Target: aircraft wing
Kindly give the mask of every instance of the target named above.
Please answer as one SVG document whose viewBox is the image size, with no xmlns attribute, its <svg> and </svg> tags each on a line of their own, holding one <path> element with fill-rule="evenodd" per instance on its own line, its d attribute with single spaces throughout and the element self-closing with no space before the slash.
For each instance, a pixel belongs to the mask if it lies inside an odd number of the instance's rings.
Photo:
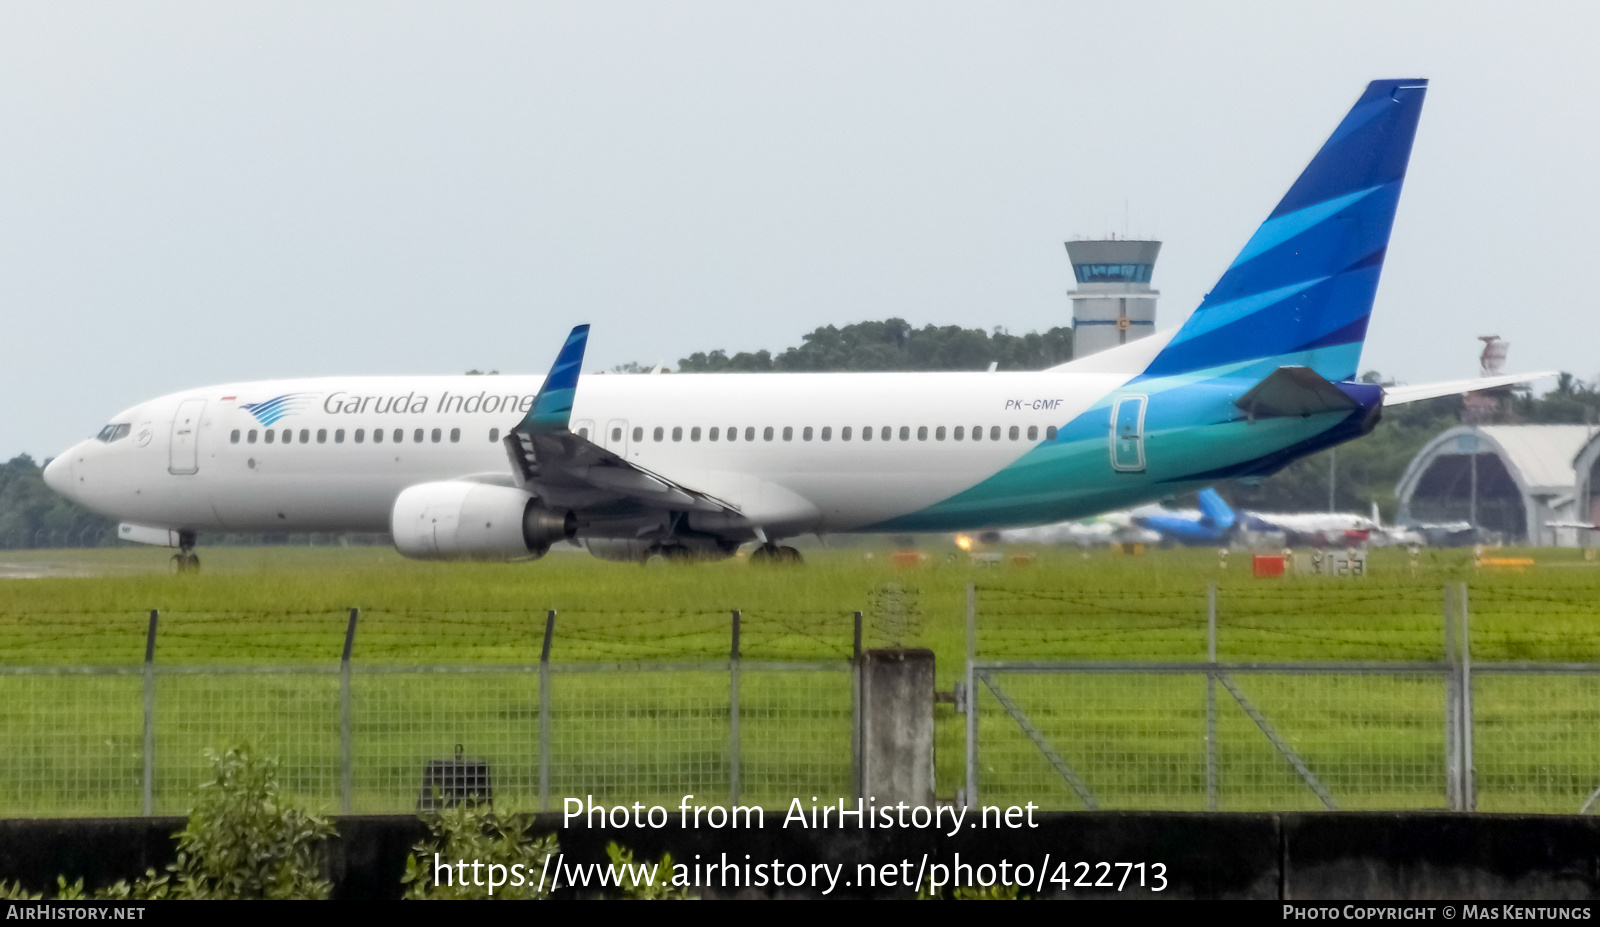
<svg viewBox="0 0 1600 927">
<path fill-rule="evenodd" d="M 631 463 L 620 456 L 569 430 L 571 412 L 589 328 L 587 324 L 574 327 L 525 418 L 504 439 L 516 484 L 538 496 L 591 505 L 628 499 L 647 508 L 739 514 L 736 506 L 683 485 Z"/>
<path fill-rule="evenodd" d="M 1553 375 L 1553 372 L 1532 373 L 1448 381 L 1426 384 L 1385 387 L 1383 401 L 1384 406 L 1396 405 L 1445 396 L 1494 388 L 1526 382 Z"/>
</svg>

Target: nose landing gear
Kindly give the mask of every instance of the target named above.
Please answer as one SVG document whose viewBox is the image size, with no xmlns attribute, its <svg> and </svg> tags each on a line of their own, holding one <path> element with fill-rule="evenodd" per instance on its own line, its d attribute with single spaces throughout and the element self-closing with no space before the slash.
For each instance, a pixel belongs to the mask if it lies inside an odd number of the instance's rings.
<svg viewBox="0 0 1600 927">
<path fill-rule="evenodd" d="M 181 531 L 179 535 L 179 552 L 173 555 L 169 563 L 170 572 L 174 574 L 185 573 L 198 573 L 200 569 L 200 560 L 193 550 L 196 538 L 195 533 L 191 531 Z"/>
</svg>

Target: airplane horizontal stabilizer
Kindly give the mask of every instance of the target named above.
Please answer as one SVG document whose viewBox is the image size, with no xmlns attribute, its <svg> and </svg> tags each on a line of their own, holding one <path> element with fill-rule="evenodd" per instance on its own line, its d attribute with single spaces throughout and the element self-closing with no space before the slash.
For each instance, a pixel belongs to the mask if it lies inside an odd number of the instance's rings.
<svg viewBox="0 0 1600 927">
<path fill-rule="evenodd" d="M 1326 412 L 1352 411 L 1359 405 L 1354 399 L 1309 367 L 1297 366 L 1284 366 L 1276 369 L 1234 402 L 1252 418 L 1303 416 Z"/>
<path fill-rule="evenodd" d="M 1422 384 L 1388 387 L 1384 389 L 1383 405 L 1389 406 L 1522 383 L 1553 375 L 1552 371 L 1478 378 Z"/>
</svg>

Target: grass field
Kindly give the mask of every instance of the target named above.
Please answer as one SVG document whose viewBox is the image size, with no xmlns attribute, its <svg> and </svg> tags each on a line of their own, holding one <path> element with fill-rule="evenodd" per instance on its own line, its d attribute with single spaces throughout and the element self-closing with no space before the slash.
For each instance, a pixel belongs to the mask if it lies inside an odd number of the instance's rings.
<svg viewBox="0 0 1600 927">
<path fill-rule="evenodd" d="M 849 787 L 849 678 L 837 668 L 850 654 L 853 611 L 864 611 L 866 645 L 907 644 L 935 650 L 942 689 L 962 676 L 966 585 L 978 585 L 980 659 L 1204 660 L 1205 585 L 1218 583 L 1219 657 L 1225 661 L 1438 660 L 1442 651 L 1441 587 L 1449 581 L 1469 583 L 1475 661 L 1600 662 L 1600 570 L 1571 551 L 1526 551 L 1537 563 L 1524 573 L 1474 572 L 1468 550 L 1426 551 L 1414 576 L 1402 551 L 1373 551 L 1369 577 L 1252 580 L 1243 556 L 1220 570 L 1215 551 L 1029 551 L 1033 559 L 984 569 L 934 550 L 920 568 L 896 568 L 883 549 L 812 550 L 803 569 L 758 569 L 740 561 L 643 569 L 564 553 L 527 565 L 427 564 L 405 561 L 386 548 L 208 548 L 201 576 L 168 576 L 162 552 L 139 548 L 0 554 L 0 575 L 33 576 L 0 583 L 0 667 L 135 667 L 142 661 L 148 608 L 161 609 L 156 690 L 157 810 L 182 810 L 203 768 L 199 750 L 247 737 L 283 757 L 290 786 L 323 808 L 336 803 L 339 787 L 338 661 L 350 606 L 363 610 L 354 650 L 354 810 L 399 811 L 414 803 L 424 759 L 449 756 L 456 742 L 494 764 L 498 796 L 525 805 L 537 799 L 538 683 L 531 672 L 396 673 L 399 668 L 536 664 L 546 609 L 556 609 L 554 705 L 551 794 L 674 801 L 684 792 L 725 800 L 729 768 L 727 660 L 731 609 L 741 609 L 741 797 L 770 804 Z M 1007 692 L 1109 807 L 1204 807 L 1204 676 L 1006 677 Z M 1347 807 L 1441 807 L 1443 800 L 1443 686 L 1434 678 L 1256 677 L 1235 680 Z M 142 785 L 142 677 L 16 675 L 0 677 L 0 815 L 138 812 Z M 1481 677 L 1477 689 L 1480 808 L 1574 811 L 1600 780 L 1600 691 L 1588 677 Z M 1320 803 L 1226 694 L 1218 712 L 1222 808 L 1321 807 Z M 982 794 L 1070 809 L 1082 803 L 989 694 L 981 697 Z M 939 706 L 939 793 L 950 795 L 962 780 L 962 719 Z M 698 672 L 582 672 L 585 665 L 706 662 Z M 181 667 L 302 667 L 294 672 L 185 675 Z M 830 661 L 833 669 L 761 671 L 760 661 Z"/>
</svg>

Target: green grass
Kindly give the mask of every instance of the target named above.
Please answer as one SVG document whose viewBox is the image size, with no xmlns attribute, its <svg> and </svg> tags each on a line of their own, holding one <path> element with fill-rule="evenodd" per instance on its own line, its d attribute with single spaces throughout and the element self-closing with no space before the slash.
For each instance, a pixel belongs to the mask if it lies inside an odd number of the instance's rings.
<svg viewBox="0 0 1600 927">
<path fill-rule="evenodd" d="M 204 768 L 199 751 L 245 737 L 283 758 L 290 786 L 320 808 L 336 807 L 339 790 L 338 661 L 350 606 L 362 609 L 354 651 L 355 811 L 403 811 L 414 803 L 425 759 L 451 756 L 456 743 L 491 762 L 502 801 L 527 806 L 537 801 L 538 678 L 518 672 L 394 675 L 393 667 L 536 664 L 547 610 L 558 610 L 552 660 L 561 665 L 727 660 L 731 609 L 742 610 L 741 798 L 776 806 L 848 788 L 850 698 L 844 673 L 759 671 L 759 661 L 842 661 L 850 654 L 853 611 L 865 611 L 866 646 L 900 644 L 933 648 L 942 689 L 962 676 L 966 585 L 978 586 L 980 658 L 1203 661 L 1206 584 L 1218 583 L 1219 658 L 1232 661 L 1437 660 L 1442 652 L 1441 587 L 1469 583 L 1475 660 L 1600 661 L 1600 570 L 1573 551 L 1536 551 L 1526 573 L 1474 572 L 1468 551 L 1426 551 L 1414 576 L 1403 551 L 1373 551 L 1369 577 L 1251 579 L 1247 557 L 1235 554 L 1224 571 L 1212 550 L 1153 551 L 1147 556 L 1037 549 L 1030 560 L 983 569 L 931 547 L 923 566 L 898 569 L 882 549 L 811 550 L 803 569 L 756 569 L 741 561 L 642 569 L 563 552 L 532 564 L 424 564 L 379 548 L 210 548 L 200 576 L 170 576 L 160 550 L 5 552 L 0 575 L 36 575 L 0 583 L 0 665 L 12 667 L 135 667 L 142 661 L 148 608 L 162 612 L 156 662 L 163 667 L 315 667 L 323 672 L 208 676 L 162 674 L 156 679 L 157 811 L 181 811 Z M 553 680 L 552 795 L 669 802 L 690 791 L 709 802 L 727 799 L 727 672 L 559 672 Z M 1204 807 L 1204 676 L 1005 676 L 1001 684 L 1105 807 Z M 1343 807 L 1442 807 L 1442 689 L 1433 679 L 1240 676 L 1235 681 L 1312 767 Z M 0 815 L 138 813 L 142 776 L 141 677 L 0 675 Z M 1573 812 L 1600 780 L 1600 693 L 1585 679 L 1479 679 L 1480 807 Z M 1218 690 L 1221 808 L 1321 807 L 1227 693 Z M 1078 798 L 986 691 L 980 700 L 983 797 L 1081 808 Z M 939 793 L 949 795 L 962 780 L 962 718 L 938 706 Z"/>
</svg>

